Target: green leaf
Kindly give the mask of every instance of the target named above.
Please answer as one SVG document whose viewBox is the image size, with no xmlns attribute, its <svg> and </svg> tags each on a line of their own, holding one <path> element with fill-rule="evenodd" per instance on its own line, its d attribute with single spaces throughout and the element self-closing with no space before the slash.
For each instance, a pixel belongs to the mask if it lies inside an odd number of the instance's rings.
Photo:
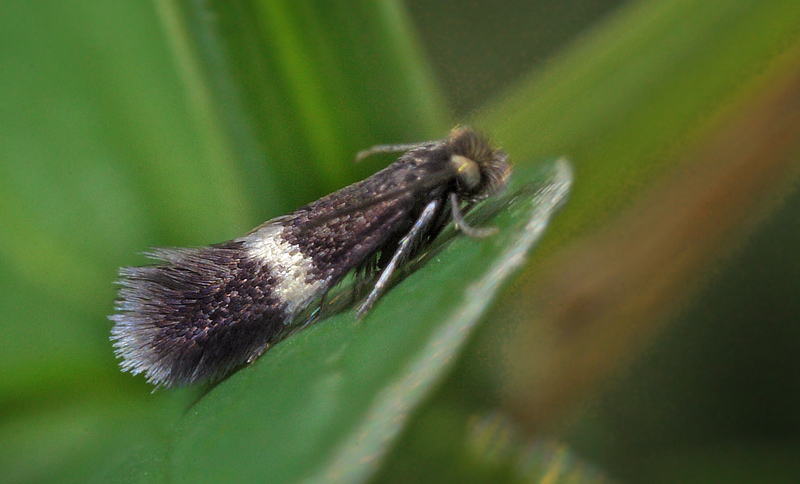
<svg viewBox="0 0 800 484">
<path fill-rule="evenodd" d="M 290 338 L 269 351 L 256 364 L 237 373 L 204 396 L 190 411 L 180 424 L 176 440 L 170 445 L 172 472 L 194 482 L 209 480 L 296 482 L 362 482 L 372 474 L 413 411 L 446 372 L 499 289 L 523 265 L 527 253 L 543 233 L 551 215 L 567 193 L 572 180 L 569 166 L 564 162 L 556 164 L 550 181 L 539 190 L 515 193 L 513 200 L 492 223 L 497 223 L 502 232 L 480 241 L 459 237 L 388 294 L 367 318 L 357 323 L 351 311 L 329 319 Z M 530 170 L 516 174 L 522 180 L 530 179 Z M 407 304 L 408 300 L 418 301 L 412 311 Z"/>
</svg>

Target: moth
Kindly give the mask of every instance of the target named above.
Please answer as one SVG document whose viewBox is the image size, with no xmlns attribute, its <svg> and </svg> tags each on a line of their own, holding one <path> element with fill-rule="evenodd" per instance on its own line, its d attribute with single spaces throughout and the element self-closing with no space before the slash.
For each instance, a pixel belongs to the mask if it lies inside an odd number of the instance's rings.
<svg viewBox="0 0 800 484">
<path fill-rule="evenodd" d="M 211 246 L 195 248 L 158 248 L 145 254 L 156 262 L 149 266 L 120 268 L 120 289 L 112 321 L 111 341 L 124 371 L 143 375 L 158 388 L 222 379 L 237 368 L 251 362 L 306 321 L 300 315 L 352 272 L 362 281 L 376 280 L 356 312 L 361 318 L 383 295 L 395 271 L 430 245 L 448 223 L 453 222 L 457 230 L 472 238 L 492 234 L 492 229 L 472 227 L 465 222 L 464 214 L 476 203 L 505 189 L 512 171 L 506 152 L 493 147 L 485 137 L 468 128 L 454 128 L 445 139 L 413 144 L 376 146 L 358 154 L 358 159 L 377 153 L 404 152 L 394 163 L 371 176 L 302 207 L 290 214 L 272 219 L 239 238 Z"/>
</svg>

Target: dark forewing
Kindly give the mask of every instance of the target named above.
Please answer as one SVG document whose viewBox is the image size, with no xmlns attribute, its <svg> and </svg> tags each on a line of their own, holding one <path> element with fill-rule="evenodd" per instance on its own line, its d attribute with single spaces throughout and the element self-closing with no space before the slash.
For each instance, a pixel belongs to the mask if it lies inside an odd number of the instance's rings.
<svg viewBox="0 0 800 484">
<path fill-rule="evenodd" d="M 361 182 L 349 186 L 300 209 L 286 219 L 286 239 L 312 259 L 316 269 L 322 277 L 329 277 L 336 283 L 353 268 L 360 267 L 374 258 L 390 258 L 400 239 L 409 231 L 427 203 L 433 198 L 441 195 L 441 181 L 446 153 L 441 147 L 441 143 L 431 143 L 403 155 L 397 162 Z M 390 198 L 374 201 L 386 193 L 395 194 Z M 438 180 L 434 185 L 426 183 L 428 179 Z M 357 211 L 348 210 L 353 206 L 363 207 Z"/>
</svg>

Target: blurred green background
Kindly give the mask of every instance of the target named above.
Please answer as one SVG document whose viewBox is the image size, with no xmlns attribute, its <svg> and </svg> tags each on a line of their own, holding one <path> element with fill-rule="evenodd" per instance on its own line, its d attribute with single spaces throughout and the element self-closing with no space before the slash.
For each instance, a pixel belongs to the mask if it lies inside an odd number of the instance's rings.
<svg viewBox="0 0 800 484">
<path fill-rule="evenodd" d="M 0 418 L 0 482 L 170 482 L 187 480 L 196 436 L 247 475 L 249 464 L 282 449 L 280 438 L 241 442 L 252 454 L 228 457 L 209 433 L 208 413 L 224 415 L 227 388 L 215 388 L 215 404 L 206 406 L 198 388 L 156 392 L 118 368 L 108 339 L 118 267 L 146 262 L 140 253 L 152 246 L 205 245 L 239 236 L 256 225 L 374 172 L 390 160 L 377 158 L 356 166 L 353 153 L 373 144 L 441 138 L 456 123 L 478 126 L 508 151 L 522 174 L 555 157 L 568 156 L 577 170 L 573 197 L 524 271 L 512 282 L 434 386 L 417 400 L 399 432 L 360 476 L 368 481 L 597 482 L 605 476 L 643 482 L 797 482 L 800 387 L 800 275 L 797 174 L 800 124 L 800 4 L 794 0 L 558 2 L 353 1 L 346 4 L 262 0 L 121 2 L 78 0 L 46 5 L 14 1 L 0 7 Z M 293 430 L 300 441 L 320 438 L 334 455 L 348 436 L 323 397 L 318 415 L 334 415 L 323 436 L 311 425 Z M 270 388 L 287 406 L 264 409 L 261 419 L 317 418 L 279 413 L 303 396 L 278 387 Z M 285 375 L 303 364 L 303 346 L 286 344 L 280 355 Z M 285 480 L 307 479 L 306 470 L 287 453 Z M 220 424 L 220 442 L 238 438 L 239 426 Z M 319 327 L 333 339 L 350 325 L 339 321 Z M 395 311 L 386 324 L 402 325 L 402 312 Z M 343 374 L 349 385 L 360 387 L 359 375 Z M 253 464 L 254 482 L 268 480 Z"/>
</svg>

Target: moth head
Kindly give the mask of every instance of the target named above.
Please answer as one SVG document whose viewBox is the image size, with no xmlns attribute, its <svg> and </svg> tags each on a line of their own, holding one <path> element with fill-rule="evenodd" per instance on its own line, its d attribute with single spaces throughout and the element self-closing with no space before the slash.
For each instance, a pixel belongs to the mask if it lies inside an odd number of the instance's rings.
<svg viewBox="0 0 800 484">
<path fill-rule="evenodd" d="M 450 168 L 454 174 L 458 187 L 458 193 L 462 199 L 478 200 L 486 198 L 504 189 L 508 182 L 511 172 L 511 167 L 506 153 L 502 150 L 493 148 L 488 140 L 469 128 L 457 127 L 452 130 L 447 140 L 450 155 L 448 161 Z"/>
</svg>

